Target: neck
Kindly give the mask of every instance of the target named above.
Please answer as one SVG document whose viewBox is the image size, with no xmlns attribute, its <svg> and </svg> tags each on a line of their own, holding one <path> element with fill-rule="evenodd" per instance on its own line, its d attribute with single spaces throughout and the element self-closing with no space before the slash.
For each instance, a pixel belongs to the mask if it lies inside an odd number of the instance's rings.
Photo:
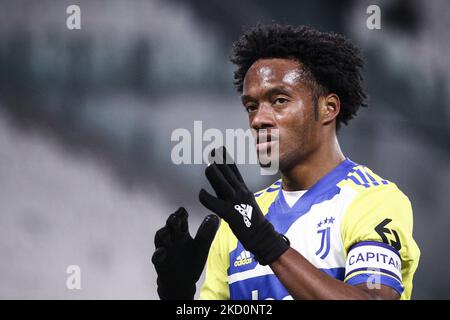
<svg viewBox="0 0 450 320">
<path fill-rule="evenodd" d="M 281 172 L 283 190 L 287 191 L 306 190 L 310 188 L 319 180 L 324 176 L 335 168 L 345 160 L 345 157 L 342 152 L 336 137 L 335 137 L 331 143 L 327 144 L 322 144 L 320 148 L 312 153 L 296 165 L 288 170 Z"/>
</svg>

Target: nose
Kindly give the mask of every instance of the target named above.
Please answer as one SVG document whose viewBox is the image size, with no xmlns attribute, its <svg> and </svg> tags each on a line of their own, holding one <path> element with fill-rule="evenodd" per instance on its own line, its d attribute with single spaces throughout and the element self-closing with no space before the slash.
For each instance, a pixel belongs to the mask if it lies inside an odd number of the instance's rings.
<svg viewBox="0 0 450 320">
<path fill-rule="evenodd" d="M 273 113 L 271 106 L 265 103 L 261 103 L 261 104 L 254 115 L 250 120 L 250 124 L 251 128 L 257 130 L 274 127 L 275 125 L 275 121 Z"/>
</svg>

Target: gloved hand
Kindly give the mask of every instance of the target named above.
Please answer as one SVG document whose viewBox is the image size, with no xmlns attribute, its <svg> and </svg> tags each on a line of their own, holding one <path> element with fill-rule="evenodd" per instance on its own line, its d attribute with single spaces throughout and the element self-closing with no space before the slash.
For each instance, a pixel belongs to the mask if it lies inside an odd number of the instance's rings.
<svg viewBox="0 0 450 320">
<path fill-rule="evenodd" d="M 155 238 L 155 245 L 156 249 L 152 257 L 152 261 L 155 267 L 158 277 L 157 276 L 158 295 L 163 300 L 193 300 L 196 289 L 196 283 L 201 275 L 205 265 L 210 247 L 219 225 L 219 218 L 215 215 L 208 215 L 201 224 L 194 239 L 190 236 L 188 228 L 188 212 L 181 206 L 176 212 L 170 215 L 164 227 L 157 231 Z"/>
<path fill-rule="evenodd" d="M 244 247 L 247 250 L 254 254 L 257 261 L 262 265 L 267 265 L 273 262 L 280 256 L 290 247 L 288 239 L 283 235 L 276 232 L 272 224 L 265 218 L 256 201 L 253 194 L 246 186 L 236 166 L 223 147 L 211 153 L 211 158 L 216 159 L 205 170 L 206 176 L 218 196 L 215 197 L 202 188 L 199 195 L 200 202 L 207 208 L 214 212 L 227 222 L 234 234 Z"/>
</svg>

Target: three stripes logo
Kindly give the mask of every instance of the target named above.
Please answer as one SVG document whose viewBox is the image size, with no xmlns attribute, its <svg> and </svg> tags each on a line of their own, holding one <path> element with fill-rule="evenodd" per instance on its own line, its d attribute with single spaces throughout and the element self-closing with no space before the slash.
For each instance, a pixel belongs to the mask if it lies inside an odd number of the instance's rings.
<svg viewBox="0 0 450 320">
<path fill-rule="evenodd" d="M 253 207 L 250 205 L 246 204 L 243 204 L 239 205 L 235 205 L 234 208 L 243 216 L 244 222 L 247 227 L 250 227 L 251 225 L 251 221 Z"/>
<path fill-rule="evenodd" d="M 234 263 L 234 266 L 237 267 L 245 265 L 252 263 L 253 260 L 249 251 L 243 250 L 240 254 L 236 259 Z"/>
</svg>

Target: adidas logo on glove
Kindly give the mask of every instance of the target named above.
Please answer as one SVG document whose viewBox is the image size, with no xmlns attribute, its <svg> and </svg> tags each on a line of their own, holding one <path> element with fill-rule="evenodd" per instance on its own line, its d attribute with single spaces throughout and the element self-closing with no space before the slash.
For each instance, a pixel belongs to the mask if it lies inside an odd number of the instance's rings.
<svg viewBox="0 0 450 320">
<path fill-rule="evenodd" d="M 243 216 L 244 220 L 246 226 L 250 228 L 251 224 L 250 220 L 252 216 L 253 207 L 250 205 L 244 204 L 240 204 L 242 205 L 235 205 L 234 208 Z"/>
</svg>

